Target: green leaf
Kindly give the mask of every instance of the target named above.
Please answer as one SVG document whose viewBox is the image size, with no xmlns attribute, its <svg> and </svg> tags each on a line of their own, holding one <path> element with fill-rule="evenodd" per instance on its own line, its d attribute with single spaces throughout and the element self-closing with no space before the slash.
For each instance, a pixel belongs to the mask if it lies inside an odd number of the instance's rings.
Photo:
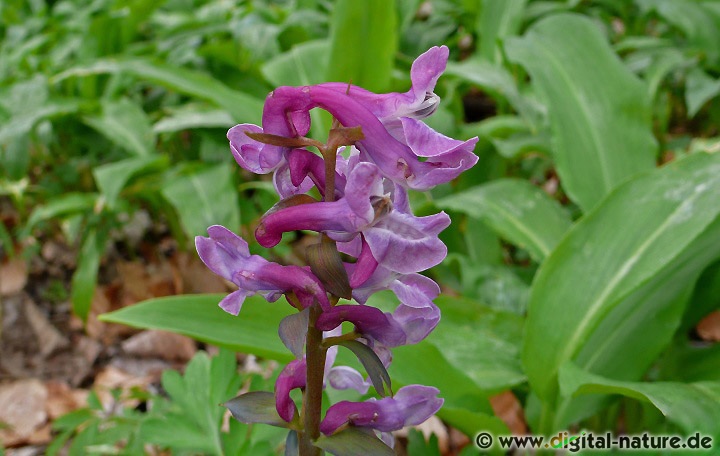
<svg viewBox="0 0 720 456">
<path fill-rule="evenodd" d="M 369 455 L 378 456 L 395 456 L 395 452 L 370 431 L 367 432 L 353 427 L 349 427 L 344 430 L 336 433 L 330 436 L 321 436 L 314 444 L 318 447 L 336 456 L 365 456 Z"/>
<path fill-rule="evenodd" d="M 376 353 L 367 345 L 355 340 L 340 341 L 338 345 L 342 346 L 351 350 L 362 364 L 369 376 L 378 395 L 383 397 L 392 395 L 392 388 L 390 376 Z"/>
<path fill-rule="evenodd" d="M 98 199 L 98 194 L 92 193 L 69 193 L 64 195 L 55 197 L 46 204 L 36 207 L 29 218 L 23 230 L 28 235 L 36 225 L 41 222 L 76 213 L 86 213 L 92 211 L 96 204 Z"/>
<path fill-rule="evenodd" d="M 198 235 L 205 235 L 209 226 L 214 225 L 223 225 L 232 230 L 240 227 L 240 211 L 233 176 L 234 167 L 224 163 L 192 174 L 179 176 L 163 187 L 162 194 L 173 206 L 177 212 L 186 234 L 192 238 Z"/>
<path fill-rule="evenodd" d="M 691 342 L 682 340 L 673 345 L 663 356 L 660 363 L 661 372 L 660 373 L 662 380 L 667 380 L 688 382 L 705 381 L 709 380 L 716 381 L 720 381 L 720 348 L 720 344 L 715 344 L 708 346 L 699 346 L 695 345 Z"/>
<path fill-rule="evenodd" d="M 513 108 L 531 125 L 539 125 L 545 109 L 535 101 L 525 97 L 521 94 L 512 75 L 504 68 L 479 58 L 470 58 L 461 63 L 449 62 L 445 72 L 477 86 L 485 91 L 498 95 L 508 101 Z"/>
<path fill-rule="evenodd" d="M 224 110 L 211 108 L 194 103 L 191 103 L 170 111 L 170 115 L 162 118 L 152 126 L 155 133 L 168 133 L 199 128 L 231 128 L 235 123 L 229 113 Z"/>
<path fill-rule="evenodd" d="M 353 0 L 338 0 L 334 5 L 332 14 L 330 63 L 327 78 L 332 81 L 352 83 L 374 92 L 384 92 L 388 89 L 398 44 L 396 8 L 394 0 L 367 0 L 360 2 Z"/>
<path fill-rule="evenodd" d="M 18 114 L 14 116 L 7 122 L 0 126 L 0 145 L 7 142 L 12 139 L 30 132 L 41 120 L 48 119 L 76 112 L 79 106 L 78 102 L 74 100 L 66 100 L 58 99 L 56 100 L 50 100 L 41 106 L 34 110 Z"/>
<path fill-rule="evenodd" d="M 124 98 L 119 100 L 101 100 L 102 115 L 83 117 L 86 123 L 114 143 L 135 155 L 143 157 L 152 154 L 155 148 L 155 137 L 148 117 L 139 105 L 128 99 Z"/>
<path fill-rule="evenodd" d="M 707 1 L 707 5 L 700 1 L 686 0 L 635 0 L 643 9 L 654 9 L 664 20 L 682 30 L 688 39 L 690 47 L 694 47 L 706 54 L 710 60 L 716 60 L 720 54 L 717 44 L 720 40 L 720 31 L 717 24 L 718 16 L 709 5 L 713 3 Z"/>
<path fill-rule="evenodd" d="M 276 407 L 275 396 L 273 392 L 257 391 L 253 391 L 241 395 L 223 404 L 231 413 L 234 418 L 246 424 L 259 423 L 282 427 L 288 427 L 289 423 L 285 422 L 278 414 Z"/>
<path fill-rule="evenodd" d="M 211 101 L 228 111 L 236 122 L 260 123 L 263 101 L 247 94 L 231 89 L 221 82 L 209 75 L 198 71 L 178 67 L 142 58 L 124 58 L 99 60 L 89 65 L 72 68 L 53 77 L 51 82 L 57 83 L 69 77 L 78 77 L 108 73 L 125 73 L 191 96 Z"/>
<path fill-rule="evenodd" d="M 101 316 L 102 321 L 117 323 L 139 328 L 164 330 L 186 335 L 200 341 L 226 348 L 237 352 L 250 353 L 263 357 L 284 362 L 294 359 L 277 337 L 277 329 L 281 320 L 295 310 L 282 298 L 274 303 L 268 303 L 262 297 L 254 296 L 246 298 L 239 316 L 233 316 L 223 311 L 218 304 L 225 295 L 217 294 L 198 294 L 151 299 Z"/>
<path fill-rule="evenodd" d="M 526 249 L 535 260 L 540 262 L 549 255 L 571 225 L 570 217 L 566 210 L 539 188 L 524 180 L 516 179 L 501 179 L 437 200 L 436 204 L 439 208 L 459 211 L 480 219 L 497 232 L 500 236 L 518 246 Z"/>
<path fill-rule="evenodd" d="M 139 174 L 152 170 L 162 169 L 168 166 L 169 161 L 167 156 L 153 156 L 136 157 L 118 161 L 93 168 L 92 172 L 97 185 L 110 207 L 114 207 L 120 193 L 131 179 Z"/>
<path fill-rule="evenodd" d="M 479 51 L 483 58 L 489 61 L 497 63 L 501 61 L 501 52 L 499 44 L 507 37 L 516 35 L 520 27 L 523 16 L 524 10 L 527 0 L 482 0 L 481 9 L 481 14 L 479 15 L 478 32 L 480 39 Z"/>
<path fill-rule="evenodd" d="M 559 14 L 543 19 L 532 26 L 523 37 L 508 40 L 507 51 L 511 59 L 527 68 L 532 79 L 532 83 L 546 101 L 552 133 L 554 156 L 563 187 L 571 198 L 586 212 L 590 210 L 618 184 L 633 174 L 654 167 L 657 146 L 652 134 L 650 102 L 644 85 L 621 63 L 592 19 L 572 14 Z"/>
<path fill-rule="evenodd" d="M 74 313 L 84 321 L 86 321 L 90 310 L 97 281 L 97 276 L 102 252 L 104 249 L 104 236 L 100 236 L 95 229 L 88 231 L 79 254 L 78 265 L 76 270 L 72 278 L 72 283 L 71 300 Z"/>
<path fill-rule="evenodd" d="M 637 380 L 668 343 L 677 327 L 694 282 L 705 267 L 720 256 L 720 245 L 716 241 L 720 231 L 720 206 L 716 203 L 720 190 L 720 155 L 700 154 L 692 155 L 629 181 L 617 189 L 594 210 L 579 221 L 545 261 L 536 275 L 531 291 L 523 351 L 523 362 L 532 387 L 548 408 L 566 416 L 581 410 L 568 403 L 554 404 L 559 366 L 570 360 L 582 368 L 597 374 L 620 380 Z M 559 418 L 554 429 L 562 427 L 563 419 Z"/>
<path fill-rule="evenodd" d="M 608 394 L 617 394 L 643 401 L 649 401 L 662 412 L 665 417 L 680 426 L 686 433 L 691 434 L 698 432 L 703 435 L 711 436 L 715 439 L 720 438 L 720 382 L 699 382 L 695 383 L 663 382 L 650 383 L 617 381 L 589 373 L 569 363 L 562 366 L 559 372 L 559 379 L 562 394 L 567 396 L 571 395 L 599 393 Z"/>
<path fill-rule="evenodd" d="M 435 330 L 423 341 L 415 345 L 393 348 L 393 362 L 389 369 L 393 381 L 402 385 L 421 384 L 438 387 L 445 401 L 445 407 L 466 409 L 484 413 L 493 413 L 486 398 L 494 391 L 501 391 L 523 382 L 525 378 L 519 360 L 520 343 L 522 336 L 522 317 L 512 313 L 493 310 L 467 299 L 441 296 L 434 300 L 442 310 L 442 318 Z M 384 311 L 392 311 L 398 303 L 391 293 L 375 293 L 367 303 Z"/>
<path fill-rule="evenodd" d="M 165 447 L 187 450 L 193 449 L 213 454 L 220 454 L 215 451 L 215 447 L 212 443 L 207 434 L 188 418 L 174 416 L 169 418 L 152 417 L 142 421 L 140 429 L 140 438 L 144 441 Z"/>
<path fill-rule="evenodd" d="M 267 61 L 261 68 L 263 75 L 273 86 L 300 86 L 318 84 L 325 81 L 328 64 L 330 45 L 329 40 L 314 40 L 295 45 L 289 50 Z"/>
<path fill-rule="evenodd" d="M 687 76 L 685 98 L 688 114 L 688 118 L 694 117 L 697 113 L 706 103 L 720 94 L 720 79 L 713 79 L 706 73 L 698 68 L 694 68 Z"/>
</svg>

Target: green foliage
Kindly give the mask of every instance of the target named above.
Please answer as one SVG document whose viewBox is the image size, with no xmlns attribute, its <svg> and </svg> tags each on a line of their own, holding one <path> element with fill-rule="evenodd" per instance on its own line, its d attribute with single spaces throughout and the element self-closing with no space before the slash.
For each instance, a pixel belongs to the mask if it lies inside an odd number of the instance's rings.
<svg viewBox="0 0 720 456">
<path fill-rule="evenodd" d="M 280 454 L 274 449 L 279 447 L 285 436 L 283 431 L 268 432 L 265 428 L 231 421 L 229 430 L 223 430 L 223 417 L 226 409 L 220 405 L 235 396 L 243 383 L 252 383 L 254 387 L 268 387 L 268 381 L 257 374 L 239 374 L 235 353 L 222 349 L 219 354 L 211 358 L 204 352 L 198 352 L 186 367 L 184 375 L 172 370 L 164 372 L 162 382 L 163 395 L 135 392 L 126 397 L 118 389 L 112 392 L 113 407 L 105 408 L 95 393 L 91 391 L 87 408 L 82 408 L 61 417 L 53 423 L 53 429 L 59 433 L 47 449 L 47 455 L 57 455 L 66 447 L 69 455 L 102 454 L 141 454 L 150 447 L 156 450 L 171 450 L 173 454 L 197 454 L 221 455 L 230 454 L 241 456 Z M 148 410 L 143 412 L 125 405 L 135 400 L 145 402 Z"/>
</svg>

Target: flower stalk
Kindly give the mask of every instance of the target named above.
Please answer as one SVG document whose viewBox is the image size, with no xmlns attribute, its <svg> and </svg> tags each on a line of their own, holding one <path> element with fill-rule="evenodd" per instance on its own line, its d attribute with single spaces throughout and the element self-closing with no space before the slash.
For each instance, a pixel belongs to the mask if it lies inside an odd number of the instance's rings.
<svg viewBox="0 0 720 456">
<path fill-rule="evenodd" d="M 392 445 L 392 432 L 424 421 L 438 410 L 443 402 L 436 387 L 409 384 L 394 393 L 388 368 L 392 359 L 390 348 L 422 341 L 438 324 L 441 313 L 432 300 L 441 292 L 436 282 L 418 273 L 442 262 L 448 251 L 437 235 L 451 223 L 445 212 L 416 218 L 409 205 L 407 189 L 425 190 L 450 181 L 478 161 L 472 150 L 478 138 L 460 141 L 439 134 L 421 121 L 434 112 L 440 99 L 432 91 L 447 62 L 448 48 L 436 47 L 417 58 L 411 69 L 412 88 L 406 93 L 374 94 L 356 86 L 334 83 L 303 87 L 279 87 L 267 97 L 263 113 L 263 126 L 239 124 L 228 131 L 232 154 L 240 167 L 259 174 L 273 173 L 273 183 L 281 199 L 261 219 L 254 234 L 259 245 L 269 248 L 281 242 L 285 233 L 306 230 L 318 232 L 319 242 L 306 248 L 307 266 L 284 266 L 250 254 L 247 242 L 226 228 L 217 225 L 208 229 L 209 238 L 196 237 L 197 252 L 210 269 L 239 287 L 224 299 L 219 306 L 237 316 L 247 295 L 259 294 L 271 302 L 284 295 L 297 312 L 283 319 L 277 333 L 296 359 L 287 364 L 276 380 L 275 393 L 245 394 L 233 400 L 233 416 L 246 423 L 261 422 L 289 429 L 285 455 L 321 456 L 325 442 L 335 439 L 334 454 L 338 455 L 337 444 L 358 448 Z M 379 397 L 362 402 L 343 401 L 329 406 L 323 418 L 323 388 L 330 387 L 367 393 L 371 384 Z M 310 109 L 323 108 L 335 117 L 325 145 L 306 136 L 310 129 Z M 392 290 L 399 302 L 394 311 L 388 313 L 367 304 L 369 296 L 380 290 Z M 365 368 L 366 376 L 348 366 L 334 366 L 338 349 L 350 350 Z M 289 393 L 296 388 L 303 391 L 300 411 Z M 314 187 L 324 197 L 319 201 L 306 193 Z M 347 427 L 364 428 L 370 432 L 352 431 L 341 435 Z M 267 397 L 275 397 L 274 407 L 268 407 Z M 344 322 L 354 326 L 343 334 Z M 316 147 L 322 157 L 307 150 Z"/>
</svg>

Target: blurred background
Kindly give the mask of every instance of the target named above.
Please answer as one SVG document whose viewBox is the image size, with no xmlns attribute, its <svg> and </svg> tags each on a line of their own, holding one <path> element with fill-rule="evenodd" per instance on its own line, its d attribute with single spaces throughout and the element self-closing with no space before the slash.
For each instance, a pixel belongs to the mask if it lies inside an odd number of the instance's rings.
<svg viewBox="0 0 720 456">
<path fill-rule="evenodd" d="M 187 326 L 139 319 L 133 327 L 99 320 L 98 316 L 153 298 L 199 293 L 225 293 L 233 288 L 207 270 L 197 257 L 191 241 L 211 224 L 223 224 L 250 239 L 259 218 L 277 199 L 269 176 L 252 175 L 235 165 L 224 133 L 236 123 L 260 123 L 264 97 L 276 86 L 346 81 L 377 92 L 408 91 L 411 61 L 433 45 L 448 45 L 451 59 L 435 90 L 443 102 L 427 124 L 458 140 L 478 136 L 479 164 L 452 183 L 411 198 L 418 216 L 448 210 L 454 224 L 441 235 L 450 252 L 445 262 L 428 272 L 444 288 L 440 306 L 468 327 L 449 327 L 425 345 L 429 370 L 436 356 L 457 372 L 440 391 L 459 397 L 481 390 L 482 403 L 469 416 L 447 411 L 420 431 L 411 430 L 399 436 L 398 454 L 425 455 L 477 454 L 472 433 L 484 428 L 523 434 L 534 427 L 527 374 L 521 364 L 523 329 L 533 278 L 564 232 L 629 176 L 695 153 L 720 151 L 720 2 L 709 0 L 164 0 L 1 0 L 0 5 L 0 285 L 0 438 L 9 454 L 281 454 L 283 434 L 244 428 L 246 439 L 217 446 L 228 425 L 183 423 L 196 407 L 180 398 L 219 381 L 215 370 L 240 363 L 240 374 L 229 375 L 221 388 L 271 387 L 281 358 L 263 350 L 264 341 L 237 346 Z M 707 347 L 720 339 L 717 295 L 704 286 L 704 306 L 682 328 L 685 339 Z M 664 418 L 642 406 L 616 406 L 614 414 L 592 415 L 606 426 L 643 416 L 636 429 L 651 429 Z M 252 244 L 250 250 L 286 264 L 302 264 L 303 235 L 297 232 L 269 251 Z M 601 191 L 582 189 L 584 181 L 592 184 L 606 150 L 618 157 Z M 655 371 L 687 370 L 678 346 Z M 716 256 L 697 267 L 707 282 L 718 289 Z M 312 135 L 324 141 L 330 118 L 314 112 Z M 718 356 L 697 367 L 707 373 L 678 380 L 719 380 L 709 373 Z M 401 352 L 397 364 L 399 382 L 414 361 Z M 184 367 L 196 355 L 195 376 L 192 384 Z M 522 205 L 538 197 L 538 212 Z M 160 417 L 174 417 L 172 427 Z"/>
</svg>

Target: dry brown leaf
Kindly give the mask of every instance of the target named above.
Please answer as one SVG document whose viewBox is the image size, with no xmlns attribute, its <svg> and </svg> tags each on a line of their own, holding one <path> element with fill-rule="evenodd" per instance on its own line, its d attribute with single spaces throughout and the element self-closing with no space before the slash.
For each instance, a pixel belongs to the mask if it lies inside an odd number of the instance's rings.
<svg viewBox="0 0 720 456">
<path fill-rule="evenodd" d="M 68 340 L 62 335 L 40 310 L 31 299 L 27 298 L 24 302 L 23 308 L 25 312 L 25 316 L 37 339 L 40 347 L 40 353 L 44 356 L 51 354 L 57 349 L 67 347 L 69 344 Z"/>
<path fill-rule="evenodd" d="M 20 292 L 24 288 L 27 283 L 28 277 L 28 270 L 26 262 L 23 259 L 15 257 L 17 258 L 4 261 L 0 264 L 0 295 L 7 296 Z"/>
<path fill-rule="evenodd" d="M 511 391 L 506 391 L 497 395 L 490 397 L 490 403 L 496 416 L 502 419 L 509 429 L 514 435 L 525 435 L 528 431 L 522 407 L 519 401 Z"/>
<path fill-rule="evenodd" d="M 135 376 L 113 366 L 106 366 L 96 377 L 92 389 L 96 392 L 105 410 L 111 410 L 114 406 L 114 400 L 111 393 L 112 390 L 119 389 L 126 393 L 136 386 L 145 389 L 151 384 L 153 380 L 151 376 Z M 138 405 L 138 400 L 127 400 L 122 403 L 128 407 L 134 407 Z"/>
<path fill-rule="evenodd" d="M 709 314 L 699 322 L 696 328 L 698 334 L 703 340 L 716 342 L 720 341 L 720 311 L 716 311 Z"/>
<path fill-rule="evenodd" d="M 168 360 L 185 362 L 190 360 L 197 350 L 195 341 L 185 336 L 169 332 L 154 330 L 148 330 L 137 334 L 124 341 L 121 346 L 125 353 L 141 357 L 150 358 L 159 358 Z"/>
<path fill-rule="evenodd" d="M 44 383 L 48 392 L 48 398 L 45 405 L 47 414 L 50 420 L 54 420 L 65 414 L 86 406 L 87 402 L 88 391 L 81 389 L 73 389 L 66 383 L 54 380 Z"/>
<path fill-rule="evenodd" d="M 24 443 L 28 443 L 34 435 L 47 421 L 47 414 L 45 409 L 48 393 L 44 384 L 36 379 L 26 379 L 0 385 L 0 421 L 10 427 L 6 429 L 0 429 L 0 440 L 7 446 L 14 446 Z"/>
</svg>

